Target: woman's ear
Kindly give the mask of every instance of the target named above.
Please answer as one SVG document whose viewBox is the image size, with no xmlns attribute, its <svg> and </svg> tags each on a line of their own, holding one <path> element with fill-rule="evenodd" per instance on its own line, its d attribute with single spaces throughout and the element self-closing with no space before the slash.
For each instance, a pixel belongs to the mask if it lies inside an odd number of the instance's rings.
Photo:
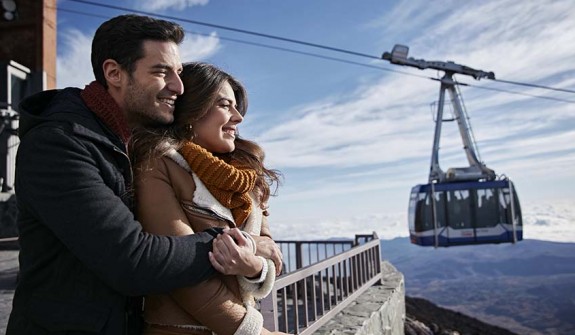
<svg viewBox="0 0 575 335">
<path fill-rule="evenodd" d="M 122 86 L 122 77 L 125 72 L 121 67 L 115 60 L 111 59 L 107 59 L 102 64 L 104 76 L 109 87 L 113 87 L 118 88 Z"/>
</svg>

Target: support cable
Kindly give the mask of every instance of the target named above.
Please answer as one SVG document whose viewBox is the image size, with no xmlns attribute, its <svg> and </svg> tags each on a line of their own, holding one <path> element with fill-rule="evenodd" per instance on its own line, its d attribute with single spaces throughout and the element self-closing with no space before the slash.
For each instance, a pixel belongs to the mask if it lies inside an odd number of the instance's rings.
<svg viewBox="0 0 575 335">
<path fill-rule="evenodd" d="M 165 15 L 148 12 L 120 6 L 108 5 L 86 0 L 67 0 L 70 2 L 75 2 L 100 7 L 131 12 L 158 17 L 200 25 L 272 39 L 328 50 L 371 59 L 382 59 L 379 57 L 345 49 L 337 48 L 299 40 L 267 34 L 236 28 L 204 22 Z M 349 64 L 412 76 L 434 80 L 437 78 L 413 74 L 408 72 L 398 71 L 377 66 L 318 54 L 253 42 L 237 39 L 219 36 L 220 39 L 238 43 L 261 47 L 308 56 Z M 575 90 L 553 87 L 542 85 L 491 78 L 485 78 L 495 81 L 515 85 L 544 89 L 575 94 Z M 462 85 L 495 91 L 527 96 L 537 98 L 569 103 L 575 103 L 575 101 L 564 99 L 510 91 L 502 89 L 490 88 L 460 83 Z M 66 12 L 108 19 L 106 16 L 89 13 L 59 7 L 56 9 Z M 190 31 L 185 31 L 197 35 L 210 36 L 209 34 Z"/>
</svg>

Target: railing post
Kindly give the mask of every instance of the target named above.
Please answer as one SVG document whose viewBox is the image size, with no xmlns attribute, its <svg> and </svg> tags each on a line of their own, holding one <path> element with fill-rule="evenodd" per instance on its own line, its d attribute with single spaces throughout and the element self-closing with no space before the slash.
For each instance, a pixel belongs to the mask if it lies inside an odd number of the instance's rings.
<svg viewBox="0 0 575 335">
<path fill-rule="evenodd" d="M 310 335 L 354 300 L 371 285 L 376 284 L 382 280 L 380 246 L 376 232 L 371 235 L 356 235 L 355 241 L 335 242 L 313 241 L 313 248 L 310 242 L 294 241 L 279 241 L 279 243 L 289 244 L 294 247 L 295 255 L 288 251 L 289 258 L 295 257 L 296 269 L 291 271 L 276 279 L 275 289 L 268 298 L 261 301 L 260 306 L 264 319 L 264 324 L 267 329 L 271 330 L 303 335 Z M 304 253 L 315 253 L 318 257 L 314 265 L 311 257 L 307 257 L 307 262 Z M 345 246 L 351 246 L 350 250 L 345 250 Z M 324 252 L 323 256 L 319 251 L 321 247 Z M 304 249 L 303 243 L 308 243 Z"/>
<path fill-rule="evenodd" d="M 278 331 L 278 321 L 277 298 L 277 292 L 274 288 L 267 297 L 263 298 L 260 302 L 260 310 L 263 317 L 263 325 L 267 330 L 274 331 Z"/>
<path fill-rule="evenodd" d="M 376 232 L 374 230 L 373 234 L 373 238 L 378 240 L 379 242 L 376 249 L 377 250 L 376 255 L 376 269 L 377 273 L 379 273 L 381 278 L 380 280 L 380 284 L 383 284 L 384 282 L 384 277 L 382 272 L 381 263 L 382 262 L 381 257 L 382 259 L 381 250 L 381 241 L 379 241 L 379 238 Z"/>
<path fill-rule="evenodd" d="M 296 255 L 296 270 L 301 268 L 303 267 L 303 263 L 302 256 L 303 258 L 302 247 L 302 243 L 300 242 L 296 242 L 295 246 L 296 250 L 295 249 Z"/>
</svg>

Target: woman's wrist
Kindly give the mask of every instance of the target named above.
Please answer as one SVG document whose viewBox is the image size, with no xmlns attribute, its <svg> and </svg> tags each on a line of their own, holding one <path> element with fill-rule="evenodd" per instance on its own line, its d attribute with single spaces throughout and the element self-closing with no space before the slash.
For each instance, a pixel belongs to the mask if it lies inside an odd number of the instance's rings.
<svg viewBox="0 0 575 335">
<path fill-rule="evenodd" d="M 256 261 L 254 265 L 254 269 L 257 270 L 248 275 L 244 276 L 247 280 L 251 282 L 258 283 L 263 281 L 262 278 L 264 278 L 264 280 L 267 273 L 267 264 L 266 259 L 260 256 L 255 256 L 254 259 Z"/>
</svg>

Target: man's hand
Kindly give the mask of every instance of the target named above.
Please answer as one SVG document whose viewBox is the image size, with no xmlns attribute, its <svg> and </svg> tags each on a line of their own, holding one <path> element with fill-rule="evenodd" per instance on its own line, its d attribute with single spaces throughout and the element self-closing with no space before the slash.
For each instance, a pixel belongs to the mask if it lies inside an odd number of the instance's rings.
<svg viewBox="0 0 575 335">
<path fill-rule="evenodd" d="M 277 244 L 269 237 L 265 236 L 253 236 L 252 234 L 252 238 L 256 241 L 257 250 L 256 255 L 261 256 L 267 259 L 271 259 L 275 263 L 276 271 L 276 276 L 279 276 L 281 274 L 283 261 L 282 260 L 283 256 L 281 250 Z"/>
<path fill-rule="evenodd" d="M 235 228 L 231 229 L 225 229 L 223 233 L 217 236 L 213 241 L 213 251 L 209 253 L 209 258 L 211 263 L 217 271 L 227 275 L 241 275 L 247 277 L 255 277 L 261 273 L 263 265 L 260 259 L 254 255 L 252 247 L 247 239 L 243 235 L 239 229 Z"/>
</svg>

